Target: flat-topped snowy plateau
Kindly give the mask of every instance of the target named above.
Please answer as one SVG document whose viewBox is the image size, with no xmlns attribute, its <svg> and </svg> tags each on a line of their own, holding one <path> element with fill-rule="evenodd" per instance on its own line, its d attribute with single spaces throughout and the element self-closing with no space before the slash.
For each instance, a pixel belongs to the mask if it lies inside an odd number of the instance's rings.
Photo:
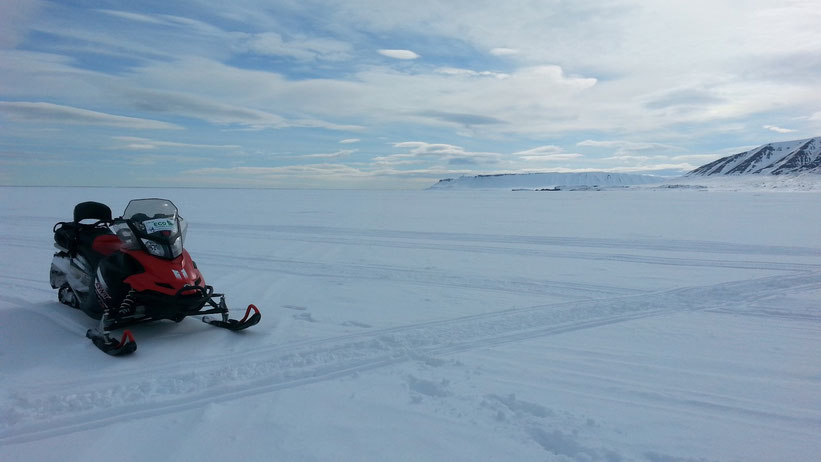
<svg viewBox="0 0 821 462">
<path fill-rule="evenodd" d="M 584 189 L 601 188 L 660 183 L 665 179 L 661 177 L 648 175 L 601 172 L 582 172 L 576 173 L 548 172 L 547 173 L 505 174 L 482 175 L 443 179 L 428 188 L 433 190 L 452 189 L 518 189 L 522 188 L 539 189 Z"/>
<path fill-rule="evenodd" d="M 508 190 L 430 191 L 328 191 L 0 187 L 0 421 L 0 461 L 33 462 L 101 460 L 136 461 L 555 461 L 726 462 L 815 461 L 821 453 L 821 202 L 817 193 L 718 192 L 712 189 L 625 189 L 569 193 L 519 194 Z M 237 334 L 190 319 L 133 326 L 139 348 L 132 356 L 115 358 L 102 353 L 84 337 L 94 320 L 58 302 L 49 280 L 54 223 L 69 220 L 75 203 L 91 200 L 105 202 L 119 215 L 131 198 L 161 197 L 173 200 L 188 223 L 186 246 L 208 283 L 226 294 L 229 307 L 255 303 L 264 314 L 259 325 Z"/>
</svg>

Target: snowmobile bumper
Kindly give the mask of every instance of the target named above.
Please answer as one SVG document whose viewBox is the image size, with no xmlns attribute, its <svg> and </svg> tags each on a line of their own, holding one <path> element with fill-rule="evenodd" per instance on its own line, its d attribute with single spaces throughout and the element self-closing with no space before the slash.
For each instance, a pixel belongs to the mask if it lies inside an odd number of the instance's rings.
<svg viewBox="0 0 821 462">
<path fill-rule="evenodd" d="M 261 315 L 256 306 L 252 304 L 247 307 L 244 317 L 239 320 L 230 318 L 224 294 L 215 294 L 212 287 L 186 286 L 178 292 L 173 301 L 169 302 L 168 296 L 164 296 L 165 307 L 147 308 L 145 315 L 119 317 L 111 317 L 108 310 L 104 311 L 97 329 L 89 329 L 86 335 L 98 349 L 112 356 L 128 355 L 136 351 L 137 345 L 133 335 L 128 329 L 124 331 L 120 341 L 110 335 L 110 330 L 159 319 L 169 319 L 179 322 L 187 316 L 215 314 L 220 314 L 222 318 L 216 319 L 206 315 L 201 318 L 204 323 L 234 331 L 239 331 L 255 325 L 261 320 Z M 131 305 L 135 303 L 131 292 L 117 312 L 121 314 L 133 309 Z M 138 294 L 137 299 L 141 303 L 146 301 L 145 294 Z M 210 309 L 203 309 L 207 304 Z"/>
</svg>

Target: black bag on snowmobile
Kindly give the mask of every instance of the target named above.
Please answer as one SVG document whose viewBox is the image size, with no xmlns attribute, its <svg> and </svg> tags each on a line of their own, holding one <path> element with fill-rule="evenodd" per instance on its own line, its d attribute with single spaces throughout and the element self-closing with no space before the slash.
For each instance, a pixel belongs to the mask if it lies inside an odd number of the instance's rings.
<svg viewBox="0 0 821 462">
<path fill-rule="evenodd" d="M 91 201 L 76 204 L 73 215 L 75 219 L 71 222 L 59 222 L 53 227 L 55 246 L 75 257 L 80 247 L 90 247 L 96 237 L 105 234 L 112 234 L 108 227 L 112 220 L 112 216 L 110 208 L 104 204 Z"/>
</svg>

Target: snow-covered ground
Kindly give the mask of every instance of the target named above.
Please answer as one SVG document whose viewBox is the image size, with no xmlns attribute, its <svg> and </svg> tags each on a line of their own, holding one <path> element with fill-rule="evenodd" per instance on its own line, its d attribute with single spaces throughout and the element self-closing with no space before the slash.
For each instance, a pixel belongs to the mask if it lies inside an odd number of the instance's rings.
<svg viewBox="0 0 821 462">
<path fill-rule="evenodd" d="M 709 192 L 676 189 L 543 193 L 499 191 L 337 191 L 0 188 L 0 461 L 221 461 L 225 460 L 328 461 L 815 461 L 821 453 L 821 204 L 817 193 Z M 54 222 L 69 219 L 75 202 L 101 200 L 119 214 L 130 198 L 163 196 L 175 202 L 189 223 L 188 248 L 208 282 L 225 293 L 231 306 L 259 305 L 264 317 L 260 325 L 239 334 L 213 328 L 192 319 L 133 327 L 139 348 L 131 357 L 114 358 L 101 353 L 83 337 L 92 320 L 58 303 L 48 281 Z"/>
</svg>

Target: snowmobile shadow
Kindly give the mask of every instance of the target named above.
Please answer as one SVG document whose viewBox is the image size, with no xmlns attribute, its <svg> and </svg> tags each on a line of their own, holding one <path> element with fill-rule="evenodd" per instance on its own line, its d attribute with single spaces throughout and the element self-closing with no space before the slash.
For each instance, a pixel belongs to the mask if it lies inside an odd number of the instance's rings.
<svg viewBox="0 0 821 462">
<path fill-rule="evenodd" d="M 80 354 L 85 347 L 85 341 L 78 341 L 84 337 L 86 327 L 81 323 L 82 319 L 70 313 L 57 314 L 53 308 L 58 304 L 48 302 L 44 303 L 17 303 L 15 307 L 0 310 L 0 337 L 5 345 L 16 345 L 21 347 L 12 352 L 0 350 L 0 356 L 6 372 L 38 367 L 45 361 L 66 364 L 61 359 Z"/>
<path fill-rule="evenodd" d="M 77 366 L 79 359 L 86 360 L 90 357 L 109 360 L 111 356 L 101 355 L 99 351 L 86 337 L 87 330 L 97 326 L 98 322 L 79 310 L 68 307 L 58 302 L 48 302 L 36 303 L 16 301 L 15 306 L 0 310 L 0 337 L 6 345 L 26 345 L 13 353 L 0 349 L 0 356 L 5 369 L 18 370 L 39 367 L 44 361 Z M 211 346 L 224 344 L 229 349 L 233 349 L 238 335 L 251 339 L 260 332 L 248 331 L 232 332 L 222 329 L 216 329 L 200 321 L 200 317 L 189 317 L 178 323 L 167 320 L 159 320 L 128 327 L 139 344 L 139 348 L 135 356 L 154 359 L 165 358 L 169 361 L 176 361 L 183 357 L 189 358 L 206 357 L 208 348 L 202 348 L 203 344 Z M 112 330 L 112 336 L 119 337 L 124 329 Z"/>
</svg>

